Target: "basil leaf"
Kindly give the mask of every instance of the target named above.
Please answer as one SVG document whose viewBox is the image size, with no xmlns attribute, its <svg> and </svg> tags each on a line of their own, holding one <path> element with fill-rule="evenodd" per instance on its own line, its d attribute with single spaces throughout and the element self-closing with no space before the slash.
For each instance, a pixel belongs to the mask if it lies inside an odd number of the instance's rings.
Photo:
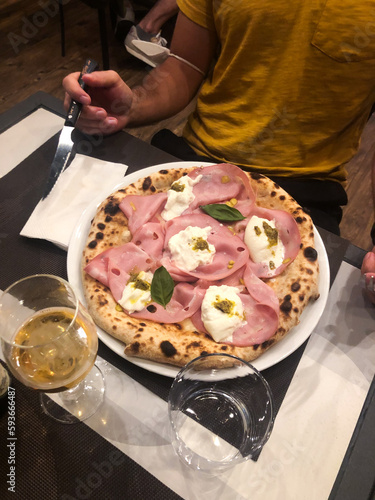
<svg viewBox="0 0 375 500">
<path fill-rule="evenodd" d="M 236 209 L 225 204 L 210 204 L 206 205 L 199 206 L 203 211 L 218 221 L 227 222 L 244 220 L 245 218 L 241 213 L 241 212 Z"/>
<path fill-rule="evenodd" d="M 174 282 L 172 278 L 169 273 L 164 266 L 160 266 L 155 272 L 151 284 L 151 297 L 153 301 L 161 305 L 165 308 L 170 301 L 173 294 L 174 288 Z"/>
</svg>

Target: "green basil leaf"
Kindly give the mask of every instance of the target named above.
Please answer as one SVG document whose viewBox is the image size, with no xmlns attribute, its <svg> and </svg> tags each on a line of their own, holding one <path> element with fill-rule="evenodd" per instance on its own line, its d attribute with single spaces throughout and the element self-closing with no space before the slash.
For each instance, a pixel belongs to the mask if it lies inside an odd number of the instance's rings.
<svg viewBox="0 0 375 500">
<path fill-rule="evenodd" d="M 240 211 L 236 209 L 225 204 L 210 204 L 206 205 L 199 206 L 203 211 L 215 219 L 222 222 L 228 222 L 244 220 L 245 218 Z"/>
<path fill-rule="evenodd" d="M 164 266 L 160 266 L 155 272 L 151 284 L 151 296 L 153 301 L 161 305 L 165 308 L 170 301 L 173 294 L 174 288 L 174 282 L 172 278 L 169 273 Z"/>
</svg>

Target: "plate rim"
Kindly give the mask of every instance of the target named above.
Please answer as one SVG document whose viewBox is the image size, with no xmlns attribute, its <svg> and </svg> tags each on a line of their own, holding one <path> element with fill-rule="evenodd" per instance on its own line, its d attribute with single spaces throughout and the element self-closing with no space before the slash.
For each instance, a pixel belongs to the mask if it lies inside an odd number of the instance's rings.
<svg viewBox="0 0 375 500">
<path fill-rule="evenodd" d="M 328 257 L 322 238 L 314 225 L 315 247 L 318 253 L 319 273 L 319 297 L 316 301 L 308 303 L 301 315 L 299 324 L 293 327 L 283 339 L 260 356 L 260 357 L 249 363 L 260 372 L 282 361 L 300 347 L 312 334 L 324 311 L 328 298 L 330 283 L 330 273 Z M 124 176 L 124 180 L 117 184 L 105 194 L 94 199 L 81 215 L 70 239 L 67 255 L 67 270 L 68 280 L 74 289 L 80 301 L 86 306 L 82 284 L 80 268 L 83 248 L 86 241 L 88 229 L 91 225 L 91 221 L 98 207 L 106 197 L 117 190 L 130 184 L 145 176 L 163 169 L 180 168 L 188 168 L 194 166 L 209 166 L 214 164 L 206 162 L 178 161 L 153 165 Z M 124 352 L 124 344 L 97 326 L 98 336 L 106 346 L 125 360 L 150 372 L 174 378 L 182 367 L 140 358 L 126 356 Z"/>
</svg>

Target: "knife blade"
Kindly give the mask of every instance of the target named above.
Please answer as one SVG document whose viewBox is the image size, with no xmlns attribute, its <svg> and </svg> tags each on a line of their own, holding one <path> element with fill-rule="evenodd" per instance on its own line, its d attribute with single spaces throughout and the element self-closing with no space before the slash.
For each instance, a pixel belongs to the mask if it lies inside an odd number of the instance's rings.
<svg viewBox="0 0 375 500">
<path fill-rule="evenodd" d="M 82 104 L 72 100 L 59 138 L 58 146 L 49 171 L 49 175 L 42 199 L 43 200 L 48 196 L 60 175 L 65 169 L 68 163 L 74 144 L 72 138 L 72 133 L 74 129 L 81 112 Z M 83 67 L 78 81 L 82 89 L 86 87 L 82 79 L 83 74 L 91 73 L 98 68 L 98 64 L 92 59 L 87 59 Z"/>
</svg>

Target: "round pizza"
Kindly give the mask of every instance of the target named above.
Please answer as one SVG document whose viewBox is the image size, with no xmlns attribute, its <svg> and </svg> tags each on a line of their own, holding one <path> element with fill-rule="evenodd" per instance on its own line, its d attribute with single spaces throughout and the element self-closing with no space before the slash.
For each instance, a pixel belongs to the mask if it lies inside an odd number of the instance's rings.
<svg viewBox="0 0 375 500">
<path fill-rule="evenodd" d="M 284 338 L 299 321 L 302 313 L 309 301 L 318 299 L 319 268 L 312 221 L 294 199 L 267 177 L 254 173 L 247 173 L 232 164 L 164 169 L 142 178 L 110 195 L 99 207 L 93 219 L 83 253 L 82 268 L 83 287 L 89 312 L 98 326 L 123 343 L 125 355 L 181 366 L 204 353 L 228 353 L 251 362 Z"/>
</svg>

